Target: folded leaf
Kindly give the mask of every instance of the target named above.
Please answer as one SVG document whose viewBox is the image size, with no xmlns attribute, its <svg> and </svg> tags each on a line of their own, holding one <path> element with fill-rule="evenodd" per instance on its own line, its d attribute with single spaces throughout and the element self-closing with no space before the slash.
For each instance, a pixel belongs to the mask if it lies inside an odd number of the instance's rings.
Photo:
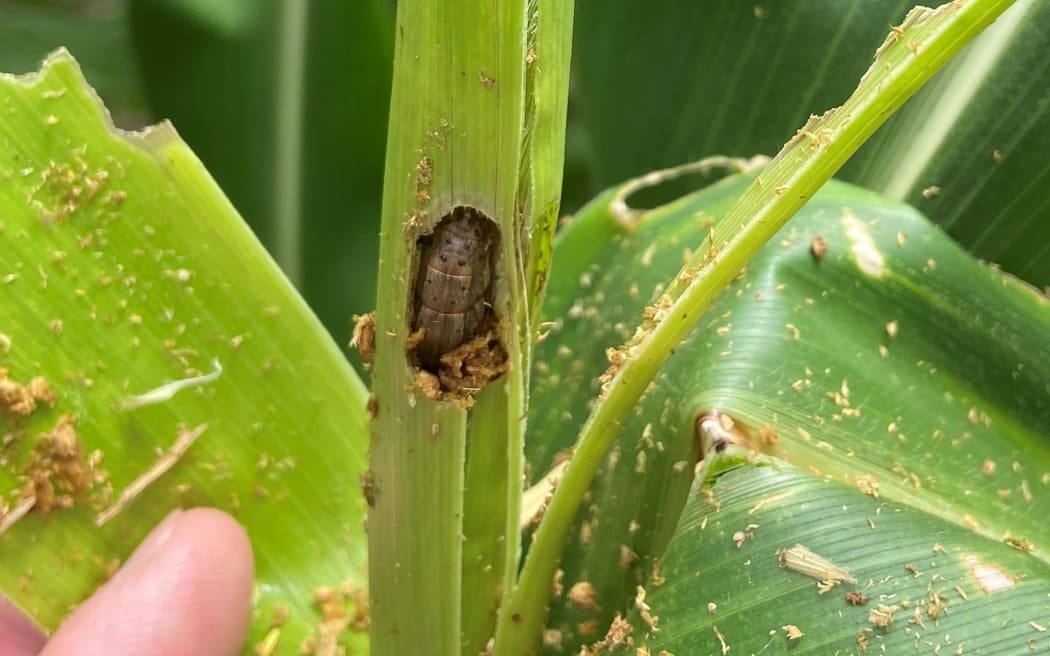
<svg viewBox="0 0 1050 656">
<path fill-rule="evenodd" d="M 564 598 L 554 599 L 549 625 L 560 634 L 562 647 L 599 642 L 614 615 L 631 609 L 637 585 L 649 585 L 647 564 L 660 557 L 663 577 L 669 564 L 661 555 L 683 500 L 699 440 L 697 418 L 717 415 L 731 420 L 732 439 L 824 478 L 837 480 L 850 495 L 875 494 L 901 504 L 930 524 L 953 526 L 972 543 L 1008 543 L 1043 555 L 1050 546 L 1050 533 L 1038 519 L 1050 509 L 1050 351 L 1050 305 L 1045 297 L 1011 277 L 978 264 L 912 208 L 835 181 L 821 190 L 759 255 L 716 302 L 686 342 L 679 346 L 626 425 L 592 489 L 562 566 Z M 530 428 L 537 439 L 527 444 L 535 473 L 546 472 L 558 452 L 571 446 L 589 398 L 597 393 L 606 347 L 622 343 L 647 304 L 660 297 L 663 282 L 680 268 L 685 249 L 700 243 L 715 220 L 751 178 L 745 175 L 723 181 L 679 201 L 642 214 L 635 229 L 627 230 L 614 217 L 614 189 L 583 209 L 560 238 L 545 314 L 551 335 L 538 347 Z M 585 609 L 567 593 L 583 581 L 593 589 L 597 602 Z M 730 541 L 706 546 L 706 556 L 718 558 L 735 545 Z M 819 517 L 806 515 L 805 523 L 820 526 Z M 749 643 L 743 649 L 757 651 L 763 644 Z"/>
</svg>

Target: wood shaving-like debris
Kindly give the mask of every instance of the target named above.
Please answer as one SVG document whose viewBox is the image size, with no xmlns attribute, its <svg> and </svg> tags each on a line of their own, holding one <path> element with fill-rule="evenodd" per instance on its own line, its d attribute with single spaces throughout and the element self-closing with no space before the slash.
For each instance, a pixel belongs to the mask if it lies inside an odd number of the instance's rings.
<svg viewBox="0 0 1050 656">
<path fill-rule="evenodd" d="M 827 253 L 828 247 L 824 238 L 818 234 L 813 237 L 811 241 L 810 248 L 811 253 L 815 260 L 820 261 L 824 259 Z"/>
<path fill-rule="evenodd" d="M 880 483 L 877 478 L 869 474 L 863 474 L 856 477 L 855 481 L 861 492 L 874 498 L 878 498 L 880 491 Z"/>
<path fill-rule="evenodd" d="M 713 627 L 713 631 L 720 643 L 721 647 L 721 652 L 724 656 L 729 653 L 730 647 L 727 642 L 725 636 L 721 633 L 717 627 Z"/>
<path fill-rule="evenodd" d="M 856 583 L 856 579 L 850 575 L 847 571 L 815 553 L 800 543 L 793 547 L 779 550 L 778 556 L 781 567 L 804 574 L 820 581 Z"/>
<path fill-rule="evenodd" d="M 651 607 L 645 602 L 646 594 L 646 590 L 641 586 L 637 586 L 634 604 L 644 622 L 649 626 L 650 630 L 655 632 L 658 628 L 658 617 L 651 614 Z"/>
<path fill-rule="evenodd" d="M 1008 545 L 1016 549 L 1028 553 L 1032 553 L 1035 549 L 1034 544 L 1029 540 L 1025 538 L 1008 534 L 1002 540 Z"/>
<path fill-rule="evenodd" d="M 13 417 L 26 417 L 33 413 L 39 404 L 43 403 L 53 407 L 56 399 L 55 395 L 46 379 L 40 376 L 34 377 L 24 384 L 9 378 L 7 369 L 0 367 L 0 415 L 7 415 Z"/>
<path fill-rule="evenodd" d="M 207 428 L 207 424 L 202 424 L 191 430 L 182 429 L 169 450 L 165 453 L 142 474 L 129 484 L 113 504 L 99 513 L 96 517 L 95 522 L 96 526 L 102 526 L 128 507 L 153 483 L 176 464 L 200 435 L 204 433 Z"/>
<path fill-rule="evenodd" d="M 30 460 L 24 471 L 27 482 L 20 499 L 34 498 L 33 511 L 47 514 L 53 510 L 71 508 L 77 498 L 91 487 L 93 480 L 93 465 L 85 456 L 83 446 L 75 429 L 76 417 L 67 414 L 60 417 L 51 431 L 39 435 L 36 439 Z"/>
<path fill-rule="evenodd" d="M 880 603 L 879 606 L 869 610 L 869 622 L 875 627 L 883 629 L 887 629 L 892 625 L 894 613 L 899 609 L 897 606 L 888 606 Z"/>
<path fill-rule="evenodd" d="M 570 588 L 568 595 L 568 600 L 582 610 L 588 611 L 593 610 L 600 610 L 598 599 L 597 592 L 593 585 L 587 581 L 579 581 Z"/>
<path fill-rule="evenodd" d="M 349 344 L 350 348 L 357 348 L 362 358 L 367 361 L 371 359 L 374 354 L 375 344 L 375 315 L 373 311 L 364 315 L 353 315 L 353 319 L 355 323 L 352 338 Z"/>
<path fill-rule="evenodd" d="M 27 514 L 31 511 L 36 502 L 36 498 L 31 496 L 21 500 L 12 508 L 5 513 L 0 515 L 0 536 L 1 536 Z"/>
<path fill-rule="evenodd" d="M 346 631 L 366 631 L 369 626 L 369 609 L 367 591 L 357 589 L 348 583 L 344 583 L 341 590 L 323 586 L 313 589 L 313 600 L 321 615 L 321 619 L 317 626 L 317 634 L 310 643 L 309 650 L 300 648 L 300 654 L 311 654 L 315 656 L 339 656 L 344 653 L 339 643 L 341 638 Z M 353 615 L 348 614 L 347 603 L 352 602 L 355 608 Z"/>
<path fill-rule="evenodd" d="M 617 613 L 611 624 L 609 629 L 603 639 L 593 644 L 582 653 L 596 655 L 609 653 L 610 649 L 621 646 L 633 646 L 633 641 L 631 634 L 633 631 L 633 626 L 623 618 L 621 614 Z"/>
</svg>

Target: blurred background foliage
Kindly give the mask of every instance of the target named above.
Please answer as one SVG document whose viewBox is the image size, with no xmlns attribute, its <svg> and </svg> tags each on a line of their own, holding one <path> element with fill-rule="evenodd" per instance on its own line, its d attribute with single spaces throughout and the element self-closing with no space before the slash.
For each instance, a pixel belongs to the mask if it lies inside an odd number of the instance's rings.
<svg viewBox="0 0 1050 656">
<path fill-rule="evenodd" d="M 373 308 L 385 134 L 395 30 L 393 0 L 282 2 L 275 0 L 0 0 L 0 71 L 32 72 L 48 52 L 64 44 L 80 62 L 121 128 L 136 128 L 163 118 L 170 118 L 338 341 L 347 344 L 353 315 Z M 835 106 L 849 94 L 891 25 L 898 24 L 914 1 L 790 2 L 580 0 L 577 5 L 563 210 L 570 214 L 601 190 L 634 175 L 711 155 L 774 154 L 811 113 Z M 845 168 L 839 177 L 913 204 L 949 232 L 964 248 L 1043 289 L 1050 285 L 1050 224 L 1044 218 L 1050 199 L 1050 65 L 1044 55 L 1050 45 L 1050 3 L 1022 0 L 1002 21 L 1001 29 L 974 44 L 903 109 Z M 635 205 L 654 206 L 700 185 L 686 178 L 633 197 Z"/>
</svg>

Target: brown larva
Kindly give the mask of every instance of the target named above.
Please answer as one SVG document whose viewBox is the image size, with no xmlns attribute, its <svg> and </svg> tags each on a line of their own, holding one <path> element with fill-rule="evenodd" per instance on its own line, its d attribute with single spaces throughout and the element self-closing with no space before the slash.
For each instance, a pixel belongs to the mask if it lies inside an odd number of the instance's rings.
<svg viewBox="0 0 1050 656">
<path fill-rule="evenodd" d="M 494 224 L 481 213 L 471 207 L 457 207 L 437 225 L 431 234 L 421 237 L 418 245 L 419 259 L 414 296 L 414 317 L 412 329 L 425 331 L 415 350 L 420 362 L 426 369 L 437 370 L 441 356 L 477 336 L 491 310 L 490 292 L 497 239 Z"/>
</svg>

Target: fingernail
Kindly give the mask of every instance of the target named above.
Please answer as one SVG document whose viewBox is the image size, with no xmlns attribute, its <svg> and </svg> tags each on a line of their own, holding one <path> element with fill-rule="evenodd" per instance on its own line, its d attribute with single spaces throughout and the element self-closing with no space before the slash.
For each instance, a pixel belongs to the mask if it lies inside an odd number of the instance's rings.
<svg viewBox="0 0 1050 656">
<path fill-rule="evenodd" d="M 150 561 L 156 554 L 160 552 L 172 536 L 177 519 L 182 512 L 181 508 L 176 508 L 169 513 L 149 534 L 140 544 L 124 564 L 118 573 L 117 578 L 124 572 L 136 567 L 138 563 Z"/>
</svg>

